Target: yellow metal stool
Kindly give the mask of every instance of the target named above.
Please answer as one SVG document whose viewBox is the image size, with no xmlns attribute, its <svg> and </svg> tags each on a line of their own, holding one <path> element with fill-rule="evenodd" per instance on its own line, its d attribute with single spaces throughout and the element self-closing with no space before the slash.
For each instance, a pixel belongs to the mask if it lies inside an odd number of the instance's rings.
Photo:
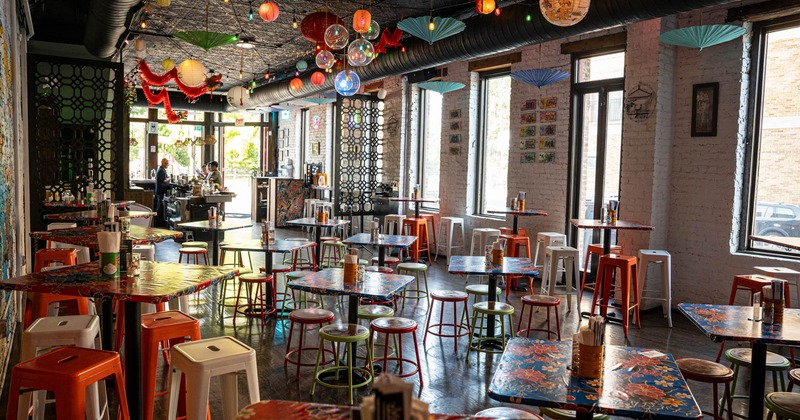
<svg viewBox="0 0 800 420">
<path fill-rule="evenodd" d="M 404 307 L 406 299 L 415 299 L 419 300 L 424 298 L 429 307 L 429 292 L 427 280 L 427 265 L 420 263 L 401 263 L 396 266 L 396 273 L 402 275 L 410 275 L 415 277 L 415 288 L 412 289 L 410 284 L 402 291 L 403 307 Z M 420 284 L 420 273 L 422 276 L 422 284 Z M 410 292 L 414 296 L 407 296 Z"/>
<path fill-rule="evenodd" d="M 350 406 L 354 403 L 353 393 L 355 388 L 366 386 L 373 382 L 372 359 L 372 352 L 368 343 L 370 332 L 368 328 L 355 324 L 334 324 L 322 327 L 319 331 L 320 341 L 311 393 L 312 397 L 317 384 L 330 388 L 339 389 L 348 389 Z M 325 341 L 343 344 L 344 352 L 347 362 L 346 366 L 339 365 L 340 361 L 338 353 L 335 358 L 335 366 L 320 369 L 320 363 Z M 367 351 L 366 368 L 354 367 L 355 354 L 351 354 L 351 345 L 364 340 L 367 344 Z M 335 374 L 337 380 L 341 371 L 345 371 L 348 384 L 342 385 L 326 382 L 322 379 L 323 375 L 330 372 Z M 365 376 L 365 380 L 356 383 L 353 382 L 353 372 L 358 372 Z"/>
<path fill-rule="evenodd" d="M 466 360 L 469 360 L 469 353 L 473 350 L 479 352 L 494 354 L 503 352 L 507 344 L 506 333 L 506 322 L 510 330 L 510 336 L 514 336 L 513 321 L 514 307 L 506 303 L 490 301 L 475 303 L 473 309 L 472 326 L 477 325 L 480 318 L 480 325 L 485 325 L 486 316 L 494 315 L 500 324 L 500 336 L 494 336 L 495 331 L 490 331 L 486 332 L 482 329 L 476 329 L 467 349 Z M 486 348 L 481 347 L 484 342 L 499 342 L 502 347 L 498 349 Z"/>
</svg>

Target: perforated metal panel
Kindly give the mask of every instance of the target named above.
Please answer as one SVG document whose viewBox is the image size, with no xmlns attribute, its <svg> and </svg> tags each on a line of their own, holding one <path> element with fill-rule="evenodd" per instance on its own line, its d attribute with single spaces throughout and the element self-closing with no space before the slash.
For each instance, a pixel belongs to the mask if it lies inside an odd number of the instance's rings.
<svg viewBox="0 0 800 420">
<path fill-rule="evenodd" d="M 383 151 L 384 134 L 383 129 L 384 119 L 383 114 L 384 102 L 368 96 L 354 96 L 352 97 L 340 97 L 338 101 L 336 140 L 334 148 L 334 180 L 335 190 L 339 192 L 335 204 L 340 215 L 368 215 L 374 212 L 373 192 L 375 192 L 382 181 L 383 171 Z"/>
</svg>

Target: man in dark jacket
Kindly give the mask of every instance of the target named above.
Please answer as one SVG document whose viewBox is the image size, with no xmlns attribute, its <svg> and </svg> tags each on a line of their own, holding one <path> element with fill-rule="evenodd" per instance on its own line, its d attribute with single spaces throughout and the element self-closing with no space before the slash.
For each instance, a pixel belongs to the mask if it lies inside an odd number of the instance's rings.
<svg viewBox="0 0 800 420">
<path fill-rule="evenodd" d="M 165 211 L 163 200 L 164 196 L 171 187 L 170 180 L 166 170 L 169 166 L 169 162 L 167 158 L 162 158 L 161 164 L 157 170 L 154 195 L 154 210 L 157 214 L 156 220 L 154 226 L 166 226 Z"/>
</svg>

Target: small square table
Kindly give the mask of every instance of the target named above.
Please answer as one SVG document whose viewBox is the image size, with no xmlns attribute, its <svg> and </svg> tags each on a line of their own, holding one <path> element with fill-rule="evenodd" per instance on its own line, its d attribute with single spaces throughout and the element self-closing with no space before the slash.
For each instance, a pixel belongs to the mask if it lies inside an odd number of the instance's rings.
<svg viewBox="0 0 800 420">
<path fill-rule="evenodd" d="M 321 267 L 321 242 L 322 228 L 337 228 L 350 223 L 349 220 L 337 219 L 330 219 L 330 217 L 326 223 L 321 223 L 314 217 L 309 218 L 303 218 L 291 220 L 286 222 L 287 225 L 310 227 L 314 227 L 316 248 L 315 254 L 316 258 L 316 264 Z"/>
<path fill-rule="evenodd" d="M 514 210 L 510 208 L 507 208 L 503 210 L 489 210 L 486 212 L 493 214 L 511 214 L 513 217 L 512 234 L 517 235 L 518 233 L 518 216 L 548 216 L 547 212 L 543 210 L 525 210 L 521 211 L 517 210 Z"/>
<path fill-rule="evenodd" d="M 650 357 L 649 349 L 606 345 L 602 379 L 584 379 L 571 374 L 567 368 L 571 361 L 571 342 L 556 342 L 536 339 L 512 338 L 507 345 L 489 387 L 489 397 L 498 401 L 528 405 L 575 410 L 577 419 L 592 419 L 594 413 L 599 413 L 631 418 L 662 419 L 702 419 L 702 414 L 672 355 L 658 352 L 658 357 Z"/>
<path fill-rule="evenodd" d="M 272 253 L 289 253 L 295 250 L 313 245 L 313 242 L 278 240 L 269 245 L 263 245 L 260 240 L 252 239 L 252 240 L 233 242 L 227 242 L 222 245 L 221 249 L 228 251 L 259 252 L 264 252 L 265 256 L 265 269 L 267 275 L 272 274 Z"/>
<path fill-rule="evenodd" d="M 407 197 L 390 197 L 388 201 L 397 202 L 413 202 L 415 206 L 415 218 L 419 218 L 420 203 L 435 203 L 439 202 L 439 198 L 425 198 L 419 197 L 421 198 Z"/>
<path fill-rule="evenodd" d="M 98 223 L 102 221 L 98 210 L 85 210 L 83 211 L 77 211 L 58 213 L 44 214 L 43 219 L 47 221 L 68 221 L 84 223 Z M 145 218 L 155 216 L 156 212 L 136 211 L 128 211 L 122 210 L 117 213 L 117 216 L 121 218 L 125 217 L 130 218 Z"/>
<path fill-rule="evenodd" d="M 79 246 L 84 246 L 93 249 L 97 249 L 97 234 L 102 228 L 97 225 L 90 225 L 81 227 L 31 232 L 30 237 L 37 240 L 59 242 Z M 183 236 L 182 232 L 165 229 L 132 225 L 129 236 L 134 245 L 158 243 L 168 239 L 176 239 Z"/>
<path fill-rule="evenodd" d="M 794 346 L 800 345 L 800 309 L 784 308 L 784 323 L 780 325 L 766 324 L 760 321 L 754 322 L 752 318 L 752 307 L 723 305 L 680 303 L 677 308 L 705 335 L 715 342 L 729 341 L 747 341 L 752 343 L 752 353 L 750 385 L 750 394 L 748 418 L 753 419 L 763 419 L 764 384 L 767 348 L 767 344 Z"/>
<path fill-rule="evenodd" d="M 361 233 L 352 236 L 344 240 L 343 243 L 353 245 L 370 245 L 378 248 L 378 266 L 382 268 L 385 264 L 386 250 L 388 248 L 396 248 L 407 249 L 417 240 L 417 236 L 393 235 L 380 234 L 378 241 L 371 241 L 371 235 L 367 233 Z"/>
<path fill-rule="evenodd" d="M 212 265 L 219 265 L 219 232 L 221 232 L 243 228 L 252 227 L 254 223 L 249 219 L 231 219 L 223 221 L 218 221 L 212 225 L 208 220 L 182 223 L 177 225 L 189 231 L 200 231 L 207 230 L 212 232 Z"/>
<path fill-rule="evenodd" d="M 619 220 L 615 223 L 607 223 L 602 220 L 596 219 L 570 219 L 570 223 L 578 228 L 589 229 L 599 229 L 603 234 L 603 254 L 609 254 L 611 246 L 611 230 L 633 230 L 650 231 L 655 230 L 653 226 L 641 223 L 624 221 Z"/>
<path fill-rule="evenodd" d="M 88 204 L 83 201 L 79 202 L 77 200 L 67 203 L 63 201 L 51 201 L 53 202 L 44 201 L 43 204 L 45 207 L 60 208 L 90 209 L 93 209 L 97 207 L 97 203 Z M 119 209 L 124 209 L 128 207 L 132 204 L 137 203 L 133 200 L 118 201 L 114 200 L 116 201 L 112 201 L 112 205 L 114 205 Z"/>
</svg>

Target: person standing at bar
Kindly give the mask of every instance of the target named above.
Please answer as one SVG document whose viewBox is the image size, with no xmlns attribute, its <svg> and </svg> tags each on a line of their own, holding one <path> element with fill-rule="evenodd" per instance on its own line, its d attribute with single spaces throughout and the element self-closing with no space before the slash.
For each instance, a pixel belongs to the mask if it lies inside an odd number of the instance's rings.
<svg viewBox="0 0 800 420">
<path fill-rule="evenodd" d="M 158 214 L 154 226 L 166 226 L 165 211 L 163 200 L 165 195 L 171 186 L 169 177 L 166 170 L 169 166 L 169 162 L 167 158 L 162 158 L 161 163 L 156 174 L 156 180 L 154 194 L 154 211 Z"/>
<path fill-rule="evenodd" d="M 219 166 L 217 161 L 211 161 L 208 163 L 209 173 L 206 179 L 211 182 L 212 186 L 215 184 L 221 189 L 222 187 L 222 177 L 220 172 L 217 167 Z"/>
</svg>

